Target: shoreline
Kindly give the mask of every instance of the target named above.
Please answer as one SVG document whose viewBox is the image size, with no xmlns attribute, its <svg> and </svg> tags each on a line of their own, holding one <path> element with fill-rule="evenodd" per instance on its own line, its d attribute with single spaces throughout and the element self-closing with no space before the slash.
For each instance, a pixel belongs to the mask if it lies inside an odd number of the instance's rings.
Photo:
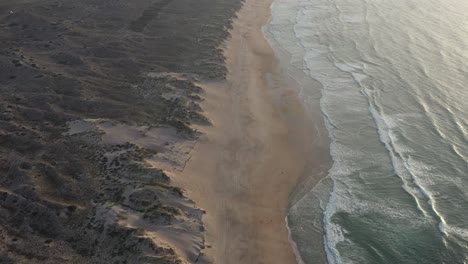
<svg viewBox="0 0 468 264">
<path fill-rule="evenodd" d="M 303 264 L 305 259 L 307 259 L 307 248 L 313 247 L 316 252 L 322 251 L 317 258 L 312 258 L 318 263 L 326 263 L 325 245 L 323 243 L 324 230 L 322 225 L 323 215 L 315 215 L 307 219 L 314 220 L 314 224 L 308 223 L 316 228 L 313 232 L 308 234 L 313 234 L 314 244 L 308 244 L 304 249 L 303 239 L 302 235 L 304 232 L 303 226 L 297 222 L 298 218 L 297 206 L 301 207 L 301 202 L 317 189 L 321 189 L 325 187 L 321 182 L 326 179 L 333 162 L 330 151 L 330 143 L 329 132 L 326 126 L 321 107 L 322 91 L 323 88 L 321 83 L 307 75 L 304 71 L 303 65 L 298 64 L 298 59 L 305 57 L 303 47 L 295 43 L 296 48 L 293 53 L 285 47 L 283 43 L 278 39 L 278 32 L 284 24 L 283 18 L 276 16 L 276 12 L 283 9 L 283 0 L 273 0 L 271 7 L 272 15 L 267 24 L 262 28 L 266 39 L 274 51 L 279 61 L 284 72 L 284 76 L 296 84 L 299 99 L 311 121 L 314 128 L 310 136 L 314 139 L 312 149 L 309 153 L 311 161 L 306 169 L 307 173 L 298 182 L 298 184 L 290 195 L 288 213 L 285 219 L 289 234 L 289 239 L 298 263 Z M 285 34 L 292 39 L 296 38 L 292 24 L 285 23 L 289 26 L 290 32 Z M 310 204 L 301 210 L 313 210 Z M 316 206 L 319 206 L 320 198 L 316 197 Z M 301 249 L 306 251 L 301 253 Z"/>
<path fill-rule="evenodd" d="M 320 167 L 322 159 L 315 159 L 317 155 L 313 148 L 317 132 L 311 116 L 307 114 L 299 97 L 299 84 L 285 72 L 276 53 L 270 45 L 263 31 L 271 16 L 271 0 L 267 0 L 260 3 L 248 0 L 244 4 L 233 24 L 231 38 L 227 40 L 224 51 L 228 73 L 226 81 L 201 85 L 205 92 L 203 104 L 204 115 L 211 120 L 212 126 L 195 126 L 202 134 L 182 175 L 173 179 L 176 184 L 187 190 L 188 196 L 207 212 L 203 219 L 206 227 L 206 248 L 198 262 L 231 263 L 296 263 L 298 257 L 295 253 L 286 221 L 291 198 L 302 179 L 309 178 L 313 169 Z"/>
</svg>

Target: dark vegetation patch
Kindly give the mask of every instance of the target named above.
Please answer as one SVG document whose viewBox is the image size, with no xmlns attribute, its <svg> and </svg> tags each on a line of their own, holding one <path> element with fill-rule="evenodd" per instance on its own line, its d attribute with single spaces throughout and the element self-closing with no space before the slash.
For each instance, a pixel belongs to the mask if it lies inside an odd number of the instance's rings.
<svg viewBox="0 0 468 264">
<path fill-rule="evenodd" d="M 137 32 L 142 32 L 151 20 L 152 20 L 157 17 L 163 8 L 169 4 L 172 0 L 160 0 L 162 1 L 157 1 L 152 4 L 145 10 L 144 10 L 142 15 L 137 19 L 131 22 L 130 27 L 133 30 Z"/>
<path fill-rule="evenodd" d="M 99 217 L 99 213 L 118 205 L 141 215 L 148 221 L 169 226 L 183 213 L 181 207 L 167 205 L 161 197 L 170 197 L 176 201 L 185 199 L 181 189 L 171 186 L 169 178 L 163 171 L 145 167 L 142 160 L 152 153 L 131 144 L 115 145 L 102 145 L 99 132 L 92 132 L 71 136 L 65 136 L 68 121 L 80 119 L 103 119 L 140 125 L 176 127 L 181 133 L 191 134 L 190 123 L 208 123 L 201 113 L 199 104 L 201 90 L 192 80 L 222 79 L 226 73 L 220 46 L 229 33 L 230 19 L 241 4 L 238 0 L 79 0 L 10 0 L 0 3 L 0 237 L 0 263 L 68 263 L 72 258 L 75 263 L 180 263 L 173 250 L 158 246 L 144 236 L 141 230 L 108 224 Z M 163 74 L 158 77 L 147 77 L 147 72 L 184 73 L 185 78 L 176 78 Z"/>
</svg>

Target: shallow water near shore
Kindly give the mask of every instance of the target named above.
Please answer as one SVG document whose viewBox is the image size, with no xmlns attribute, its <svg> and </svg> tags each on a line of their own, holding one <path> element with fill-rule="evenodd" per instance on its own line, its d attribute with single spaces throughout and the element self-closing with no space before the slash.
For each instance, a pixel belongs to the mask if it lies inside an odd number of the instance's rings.
<svg viewBox="0 0 468 264">
<path fill-rule="evenodd" d="M 319 109 L 323 115 L 331 143 L 330 148 L 333 164 L 326 177 L 298 199 L 293 201 L 288 218 L 292 238 L 304 263 L 466 263 L 468 256 L 468 187 L 467 90 L 468 76 L 467 72 L 468 22 L 463 16 L 468 10 L 468 3 L 453 1 L 385 1 L 369 0 L 357 2 L 342 0 L 276 0 L 272 7 L 272 19 L 265 29 L 265 34 L 278 53 L 287 53 L 289 60 L 285 66 L 293 77 L 304 75 L 296 81 L 301 84 L 301 98 L 306 108 L 313 114 Z"/>
</svg>

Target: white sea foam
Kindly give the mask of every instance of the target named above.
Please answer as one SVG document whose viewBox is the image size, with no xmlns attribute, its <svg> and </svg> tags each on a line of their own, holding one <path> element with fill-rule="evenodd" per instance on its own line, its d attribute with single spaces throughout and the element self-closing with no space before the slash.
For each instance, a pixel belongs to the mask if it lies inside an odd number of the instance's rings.
<svg viewBox="0 0 468 264">
<path fill-rule="evenodd" d="M 291 229 L 289 228 L 288 217 L 285 217 L 285 222 L 287 227 L 288 233 L 288 238 L 293 249 L 294 255 L 295 253 L 296 260 L 298 264 L 305 264 L 300 254 L 298 247 L 296 243 L 293 239 L 292 236 Z"/>
<path fill-rule="evenodd" d="M 397 175 L 403 179 L 406 191 L 410 191 L 410 194 L 415 198 L 418 205 L 418 208 L 424 211 L 425 215 L 430 214 L 435 215 L 442 226 L 445 225 L 445 220 L 442 214 L 437 209 L 433 195 L 429 190 L 429 186 L 432 185 L 430 174 L 430 170 L 426 164 L 405 159 L 402 158 L 403 151 L 401 151 L 398 142 L 393 133 L 392 128 L 397 126 L 393 119 L 378 113 L 371 103 L 370 110 L 377 125 L 381 141 L 384 143 L 390 155 L 395 173 Z M 419 191 L 425 198 L 429 207 L 432 212 L 428 212 L 423 208 L 418 200 L 420 195 L 414 193 L 415 190 Z M 425 177 L 417 177 L 415 173 L 427 175 Z"/>
<path fill-rule="evenodd" d="M 453 175 L 453 179 L 448 179 L 435 167 L 418 158 L 425 155 L 419 144 L 412 144 L 415 139 L 413 134 L 430 135 L 431 131 L 417 131 L 424 123 L 412 124 L 424 118 L 424 114 L 418 113 L 411 105 L 418 102 L 414 97 L 424 93 L 427 87 L 439 82 L 429 82 L 420 90 L 416 90 L 425 79 L 411 79 L 413 75 L 422 74 L 423 78 L 429 78 L 431 67 L 416 70 L 409 57 L 424 54 L 425 50 L 419 51 L 418 41 L 405 32 L 401 35 L 396 27 L 395 31 L 389 26 L 399 21 L 382 19 L 390 15 L 376 6 L 383 3 L 369 0 L 359 2 L 318 0 L 276 0 L 272 7 L 273 15 L 268 33 L 275 45 L 291 55 L 289 63 L 291 67 L 301 71 L 323 85 L 320 104 L 331 141 L 330 147 L 333 164 L 329 174 L 334 183 L 328 202 L 324 208 L 324 246 L 329 263 L 359 263 L 349 257 L 350 252 L 366 254 L 365 250 L 347 239 L 347 231 L 332 217 L 343 212 L 355 215 L 382 215 L 409 230 L 427 230 L 432 225 L 446 235 L 465 232 L 465 229 L 447 224 L 447 215 L 443 209 L 439 187 L 441 182 L 456 185 L 456 181 L 466 185 L 466 181 L 459 175 Z M 393 192 L 394 185 L 403 187 L 401 193 L 396 189 L 393 197 L 371 197 L 366 184 L 376 185 L 383 180 Z M 457 154 L 457 158 L 464 157 L 463 143 L 452 144 L 451 153 Z M 309 87 L 302 87 L 301 95 L 306 105 L 312 101 L 307 96 Z M 457 120 L 457 131 L 466 131 L 465 124 Z M 398 12 L 389 11 L 403 20 L 411 19 Z M 468 188 L 458 187 L 462 195 L 468 193 Z M 411 195 L 408 201 L 400 198 L 406 192 Z M 439 126 L 440 134 L 447 133 L 444 126 Z M 408 46 L 398 46 L 402 40 L 408 41 Z M 407 5 L 405 1 L 387 5 Z M 398 203 L 414 201 L 412 206 Z M 400 177 L 389 180 L 393 173 Z M 337 248 L 348 248 L 345 253 Z M 425 111 L 430 112 L 431 108 L 426 106 Z M 429 140 L 425 146 L 434 143 Z M 401 98 L 400 93 L 406 94 Z"/>
</svg>

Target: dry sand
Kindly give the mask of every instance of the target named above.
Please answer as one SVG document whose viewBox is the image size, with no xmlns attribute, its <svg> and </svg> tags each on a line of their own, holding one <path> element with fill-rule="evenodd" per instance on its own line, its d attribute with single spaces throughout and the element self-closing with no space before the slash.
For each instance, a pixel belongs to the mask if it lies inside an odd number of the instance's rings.
<svg viewBox="0 0 468 264">
<path fill-rule="evenodd" d="M 306 115 L 298 97 L 297 85 L 284 75 L 273 51 L 264 37 L 262 28 L 269 20 L 271 0 L 256 1 L 247 0 L 234 23 L 231 38 L 227 41 L 225 49 L 226 61 L 229 72 L 225 83 L 214 83 L 203 85 L 206 92 L 203 108 L 207 117 L 212 121 L 213 126 L 197 128 L 204 134 L 193 151 L 193 155 L 181 176 L 174 179 L 177 184 L 185 188 L 194 201 L 207 211 L 204 221 L 207 227 L 206 239 L 208 247 L 205 251 L 208 260 L 220 264 L 297 263 L 288 238 L 288 232 L 285 221 L 290 196 L 301 178 L 307 173 L 307 167 L 314 163 L 310 155 L 314 132 L 312 120 Z"/>
</svg>

